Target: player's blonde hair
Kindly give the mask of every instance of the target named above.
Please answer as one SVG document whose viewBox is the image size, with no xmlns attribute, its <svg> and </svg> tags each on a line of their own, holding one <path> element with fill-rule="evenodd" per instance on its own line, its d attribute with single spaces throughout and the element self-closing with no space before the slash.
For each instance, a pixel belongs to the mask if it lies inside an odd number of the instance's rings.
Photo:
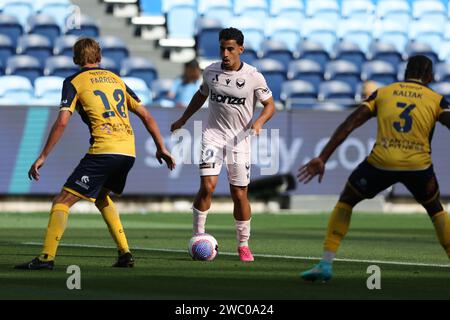
<svg viewBox="0 0 450 320">
<path fill-rule="evenodd" d="M 78 40 L 77 40 L 73 47 L 73 59 L 74 63 L 80 66 L 83 66 L 87 64 L 91 64 L 100 63 L 101 59 L 101 50 L 100 46 L 98 42 L 91 38 L 83 38 Z"/>
</svg>

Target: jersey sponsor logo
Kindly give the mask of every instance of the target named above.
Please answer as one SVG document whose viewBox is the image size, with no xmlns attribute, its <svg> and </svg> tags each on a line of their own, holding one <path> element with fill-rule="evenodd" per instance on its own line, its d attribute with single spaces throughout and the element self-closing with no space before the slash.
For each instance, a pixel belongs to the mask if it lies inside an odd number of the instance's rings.
<svg viewBox="0 0 450 320">
<path fill-rule="evenodd" d="M 211 93 L 210 98 L 212 102 L 225 103 L 225 104 L 238 105 L 244 105 L 246 100 L 246 98 L 242 98 L 225 95 L 218 94 L 211 90 Z"/>
<path fill-rule="evenodd" d="M 215 168 L 215 163 L 201 163 L 199 166 L 200 169 L 211 169 Z"/>
<path fill-rule="evenodd" d="M 244 88 L 245 84 L 245 79 L 241 78 L 237 78 L 236 81 L 236 86 L 239 90 L 240 89 Z"/>
</svg>

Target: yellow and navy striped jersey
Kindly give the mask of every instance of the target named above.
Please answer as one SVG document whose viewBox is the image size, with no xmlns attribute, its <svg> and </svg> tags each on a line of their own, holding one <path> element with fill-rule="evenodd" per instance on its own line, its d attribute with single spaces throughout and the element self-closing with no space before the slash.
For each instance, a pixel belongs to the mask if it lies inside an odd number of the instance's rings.
<svg viewBox="0 0 450 320">
<path fill-rule="evenodd" d="M 121 78 L 112 72 L 99 68 L 83 68 L 78 72 L 64 80 L 60 110 L 68 110 L 73 113 L 76 108 L 82 119 L 88 126 L 91 134 L 90 143 L 88 154 L 121 154 L 135 157 L 135 144 L 133 130 L 130 123 L 128 110 L 135 110 L 140 104 L 140 100 L 129 87 L 128 88 Z"/>
<path fill-rule="evenodd" d="M 420 170 L 427 169 L 431 164 L 431 149 L 430 145 L 435 125 L 442 112 L 450 111 L 448 104 L 444 97 L 417 81 L 408 81 L 395 83 L 381 88 L 374 92 L 364 103 L 377 117 L 377 137 L 375 145 L 368 158 L 368 162 L 378 168 L 389 170 Z"/>
</svg>

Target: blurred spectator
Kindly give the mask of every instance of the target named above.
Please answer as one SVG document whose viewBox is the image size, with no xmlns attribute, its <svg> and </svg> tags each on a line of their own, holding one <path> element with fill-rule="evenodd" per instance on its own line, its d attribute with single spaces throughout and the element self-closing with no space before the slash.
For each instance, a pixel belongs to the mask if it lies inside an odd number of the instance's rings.
<svg viewBox="0 0 450 320">
<path fill-rule="evenodd" d="M 201 76 L 201 70 L 199 64 L 197 60 L 193 60 L 184 64 L 184 68 L 183 75 L 176 79 L 175 79 L 171 90 L 168 94 L 168 98 L 172 99 L 177 107 L 187 107 L 192 97 L 197 91 L 202 83 Z"/>
<path fill-rule="evenodd" d="M 377 90 L 379 86 L 377 82 L 369 80 L 363 83 L 362 88 L 361 95 L 361 99 L 364 100 L 368 98 L 373 92 Z"/>
</svg>

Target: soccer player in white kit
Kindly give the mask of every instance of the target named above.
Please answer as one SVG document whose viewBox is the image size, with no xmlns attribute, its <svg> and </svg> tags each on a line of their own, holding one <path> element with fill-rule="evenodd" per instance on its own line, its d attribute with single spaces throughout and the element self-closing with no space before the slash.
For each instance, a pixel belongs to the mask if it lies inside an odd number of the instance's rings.
<svg viewBox="0 0 450 320">
<path fill-rule="evenodd" d="M 206 220 L 211 203 L 213 193 L 224 161 L 227 169 L 231 195 L 234 203 L 234 216 L 236 225 L 238 245 L 238 253 L 241 261 L 253 261 L 254 258 L 248 244 L 250 233 L 251 210 L 247 194 L 250 177 L 250 132 L 258 136 L 263 125 L 271 118 L 275 111 L 272 95 L 262 74 L 253 67 L 241 61 L 240 56 L 244 50 L 244 37 L 241 31 L 235 28 L 227 28 L 220 31 L 219 35 L 221 62 L 213 63 L 203 71 L 203 83 L 192 99 L 183 115 L 171 125 L 171 131 L 181 128 L 192 115 L 201 108 L 209 96 L 209 114 L 208 123 L 203 132 L 200 168 L 201 184 L 193 204 L 193 234 L 204 233 Z M 256 99 L 260 101 L 264 107 L 258 118 L 252 122 Z"/>
</svg>

